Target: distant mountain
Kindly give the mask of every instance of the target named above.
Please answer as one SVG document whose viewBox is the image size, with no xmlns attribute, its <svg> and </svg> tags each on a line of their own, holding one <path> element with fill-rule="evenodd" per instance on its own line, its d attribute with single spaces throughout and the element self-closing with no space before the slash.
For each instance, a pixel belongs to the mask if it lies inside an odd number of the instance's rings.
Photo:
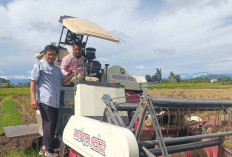
<svg viewBox="0 0 232 157">
<path fill-rule="evenodd" d="M 229 73 L 223 74 L 211 74 L 207 72 L 198 72 L 200 73 L 188 74 L 178 74 L 180 75 L 182 79 L 193 79 L 199 77 L 205 78 L 214 79 L 225 77 L 229 77 L 232 78 L 232 74 L 227 74 Z"/>
<path fill-rule="evenodd" d="M 227 77 L 228 77 L 232 78 L 232 73 L 224 73 L 226 74 L 222 74 L 225 75 Z"/>
<path fill-rule="evenodd" d="M 197 73 L 192 74 L 192 76 L 190 77 L 195 78 L 200 77 L 204 77 L 208 75 L 211 75 L 207 72 L 201 72 Z"/>
<path fill-rule="evenodd" d="M 203 78 L 216 79 L 225 77 L 229 77 L 225 75 L 218 75 L 214 74 L 216 75 L 210 74 L 212 75 L 208 75 L 201 77 Z"/>
<path fill-rule="evenodd" d="M 207 72 L 198 72 L 200 73 L 188 74 L 178 74 L 180 75 L 182 79 L 189 79 L 194 78 L 201 77 L 209 75 L 209 73 Z"/>
<path fill-rule="evenodd" d="M 31 81 L 28 79 L 10 79 L 11 84 L 18 85 L 20 83 L 26 83 Z"/>
<path fill-rule="evenodd" d="M 190 79 L 192 77 L 188 74 L 179 74 L 182 79 Z"/>
</svg>

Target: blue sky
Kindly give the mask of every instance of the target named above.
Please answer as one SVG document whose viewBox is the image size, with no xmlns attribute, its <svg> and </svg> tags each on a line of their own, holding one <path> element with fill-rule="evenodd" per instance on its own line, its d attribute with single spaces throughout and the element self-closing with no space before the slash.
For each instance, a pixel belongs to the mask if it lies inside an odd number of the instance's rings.
<svg viewBox="0 0 232 157">
<path fill-rule="evenodd" d="M 12 2 L 12 0 L 0 0 L 0 5 L 4 6 L 4 7 L 10 2 Z"/>
<path fill-rule="evenodd" d="M 232 73 L 232 1 L 230 0 L 132 0 L 128 1 L 120 0 L 115 1 L 111 0 L 99 0 L 97 3 L 93 0 L 69 0 L 65 1 L 61 0 L 13 0 L 15 1 L 0 0 L 0 18 L 1 22 L 0 29 L 0 76 L 9 79 L 24 79 L 28 77 L 35 61 L 35 54 L 41 51 L 44 47 L 51 42 L 58 42 L 60 33 L 62 26 L 58 21 L 60 15 L 68 15 L 92 21 L 100 25 L 120 39 L 120 43 L 116 43 L 94 38 L 90 38 L 87 46 L 96 48 L 97 58 L 103 64 L 108 63 L 111 65 L 120 65 L 126 68 L 128 72 L 134 75 L 154 74 L 155 68 L 161 68 L 165 78 L 172 71 L 177 74 L 186 74 L 190 75 L 199 72 L 208 72 L 214 74 Z"/>
</svg>

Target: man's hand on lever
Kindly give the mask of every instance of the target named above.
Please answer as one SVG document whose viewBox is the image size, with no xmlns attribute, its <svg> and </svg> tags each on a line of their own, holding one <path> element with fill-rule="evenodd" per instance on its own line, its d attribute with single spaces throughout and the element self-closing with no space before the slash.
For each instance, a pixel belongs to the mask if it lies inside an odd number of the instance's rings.
<svg viewBox="0 0 232 157">
<path fill-rule="evenodd" d="M 74 68 L 72 71 L 71 75 L 69 75 L 62 81 L 61 85 L 63 85 L 71 80 L 75 75 L 75 74 L 79 74 L 77 73 L 82 69 L 80 68 L 76 68 L 78 69 Z"/>
<path fill-rule="evenodd" d="M 81 69 L 82 68 L 75 68 L 71 71 L 73 72 L 71 73 L 78 74 Z"/>
</svg>

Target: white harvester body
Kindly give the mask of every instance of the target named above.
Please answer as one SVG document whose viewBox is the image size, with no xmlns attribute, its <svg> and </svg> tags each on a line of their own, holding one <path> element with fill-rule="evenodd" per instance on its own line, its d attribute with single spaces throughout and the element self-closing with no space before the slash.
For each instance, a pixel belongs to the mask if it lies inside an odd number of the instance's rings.
<svg viewBox="0 0 232 157">
<path fill-rule="evenodd" d="M 77 115 L 71 117 L 66 126 L 64 130 L 63 137 L 63 142 L 70 147 L 75 150 L 80 154 L 86 157 L 96 157 L 100 156 L 113 157 L 138 157 L 139 155 L 138 144 L 133 133 L 128 129 L 117 126 L 107 123 L 92 119 Z"/>
<path fill-rule="evenodd" d="M 128 73 L 122 66 L 112 66 L 110 67 L 109 67 L 107 71 L 108 71 L 107 78 L 108 82 L 111 83 L 119 83 L 125 87 L 125 89 L 129 90 L 140 91 L 143 93 L 147 93 L 147 82 L 144 76 L 133 76 Z"/>
<path fill-rule="evenodd" d="M 113 98 L 118 98 L 117 101 L 118 102 L 120 103 L 125 102 L 125 92 L 123 87 L 114 87 L 98 85 L 78 84 L 76 87 L 75 102 L 75 115 L 79 115 L 83 116 L 92 117 L 95 119 L 99 119 L 96 117 L 102 117 L 106 106 L 107 105 L 103 102 L 102 97 L 105 93 L 106 94 L 112 95 Z M 125 112 L 120 114 L 122 115 L 126 116 L 126 114 Z"/>
<path fill-rule="evenodd" d="M 123 86 L 112 84 L 105 84 L 93 82 L 89 84 L 83 82 L 76 85 L 76 90 L 74 93 L 74 114 L 69 120 L 64 130 L 63 135 L 63 142 L 77 152 L 82 155 L 88 157 L 106 156 L 111 157 L 130 157 L 128 156 L 134 157 L 139 156 L 138 144 L 133 133 L 128 129 L 103 122 L 103 116 L 106 105 L 102 99 L 103 94 L 109 94 L 113 98 L 117 98 L 117 103 L 122 103 L 126 102 L 125 97 L 125 89 Z M 127 125 L 128 123 L 128 117 L 127 112 L 119 112 L 119 114 Z M 69 100 L 63 100 L 67 102 Z"/>
</svg>

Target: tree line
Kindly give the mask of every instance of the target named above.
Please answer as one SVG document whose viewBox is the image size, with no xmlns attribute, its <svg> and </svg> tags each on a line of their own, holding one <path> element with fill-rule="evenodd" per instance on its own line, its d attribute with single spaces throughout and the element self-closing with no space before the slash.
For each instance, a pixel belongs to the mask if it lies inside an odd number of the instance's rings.
<svg viewBox="0 0 232 157">
<path fill-rule="evenodd" d="M 2 78 L 0 78 L 0 85 L 3 83 L 7 83 L 7 86 L 2 88 L 29 88 L 30 86 L 30 82 L 24 83 L 19 83 L 16 85 L 12 84 L 10 80 Z"/>
<path fill-rule="evenodd" d="M 168 79 L 164 80 L 163 81 L 163 82 L 178 83 L 182 82 L 185 83 L 210 83 L 211 81 L 211 79 L 206 77 L 200 77 L 188 79 L 182 79 L 180 75 L 176 75 L 173 71 L 171 71 L 168 77 Z M 225 77 L 227 76 L 219 78 L 218 77 L 217 82 L 221 82 L 223 84 L 232 84 L 232 79 L 229 77 Z M 156 77 L 155 75 L 151 75 L 147 74 L 146 76 L 145 74 L 145 77 L 148 83 L 149 82 L 154 82 L 156 81 Z"/>
<path fill-rule="evenodd" d="M 5 78 L 0 78 L 0 85 L 3 83 L 7 83 L 7 86 L 5 87 L 10 87 L 11 83 L 10 80 L 4 79 Z"/>
</svg>

